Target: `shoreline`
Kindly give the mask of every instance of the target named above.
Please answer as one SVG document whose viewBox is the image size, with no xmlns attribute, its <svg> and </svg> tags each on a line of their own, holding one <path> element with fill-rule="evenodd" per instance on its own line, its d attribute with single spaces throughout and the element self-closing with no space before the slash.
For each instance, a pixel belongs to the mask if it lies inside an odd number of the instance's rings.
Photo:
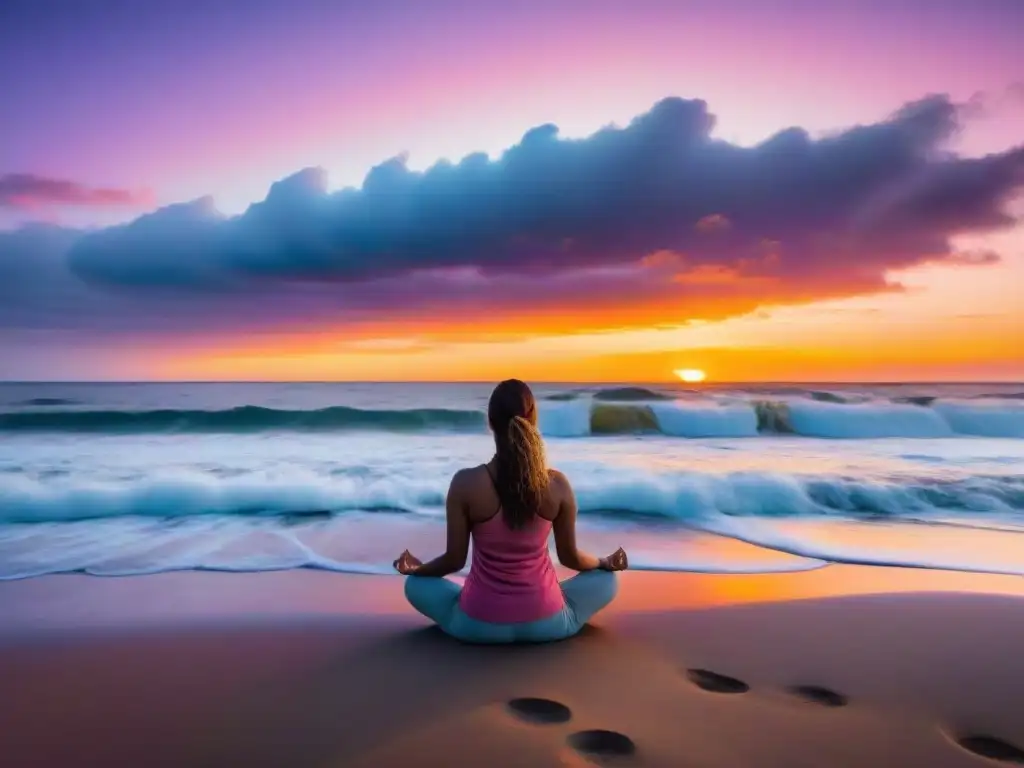
<svg viewBox="0 0 1024 768">
<path fill-rule="evenodd" d="M 203 570 L 179 570 L 140 575 L 102 576 L 78 573 L 57 573 L 0 582 L 0 639 L 47 628 L 75 630 L 101 626 L 134 626 L 211 619 L 261 618 L 266 620 L 293 619 L 297 616 L 392 616 L 422 620 L 403 599 L 401 576 L 348 573 L 306 568 L 243 572 Z M 643 611 L 691 610 L 754 603 L 782 603 L 808 599 L 917 593 L 989 594 L 1024 598 L 1024 576 L 910 567 L 830 563 L 815 569 L 756 573 L 707 573 L 678 571 L 630 570 L 620 574 L 621 586 L 618 597 L 595 621 Z M 572 574 L 558 566 L 561 579 Z"/>
<path fill-rule="evenodd" d="M 575 766 L 909 766 L 967 768 L 991 764 L 964 748 L 1024 747 L 1024 713 L 1018 705 L 1024 672 L 1019 646 L 1024 633 L 1024 578 L 840 566 L 805 572 L 743 576 L 625 572 L 617 601 L 575 639 L 544 646 L 465 647 L 443 636 L 404 604 L 400 578 L 297 571 L 237 574 L 186 572 L 113 578 L 63 574 L 0 584 L 0 732 L 12 765 L 67 766 L 133 765 L 363 766 L 418 765 Z"/>
<path fill-rule="evenodd" d="M 254 517 L 210 514 L 168 519 L 133 515 L 72 521 L 41 527 L 29 522 L 0 525 L 0 584 L 60 576 L 108 578 L 148 578 L 176 573 L 259 574 L 302 570 L 333 575 L 392 577 L 395 540 L 419 553 L 444 549 L 444 517 L 422 514 L 352 512 L 338 515 Z M 894 572 L 904 570 L 1018 577 L 1024 574 L 1024 529 L 1007 522 L 1001 526 L 945 520 L 871 520 L 817 516 L 769 517 L 720 515 L 702 522 L 593 515 L 580 525 L 580 538 L 587 551 L 611 551 L 622 545 L 630 554 L 632 571 L 685 575 L 772 575 L 852 566 Z"/>
</svg>

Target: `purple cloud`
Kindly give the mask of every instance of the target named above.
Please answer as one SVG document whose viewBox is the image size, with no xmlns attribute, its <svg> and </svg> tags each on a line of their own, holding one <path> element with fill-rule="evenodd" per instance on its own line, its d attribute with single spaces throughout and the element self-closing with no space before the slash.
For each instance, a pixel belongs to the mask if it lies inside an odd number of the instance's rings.
<svg viewBox="0 0 1024 768">
<path fill-rule="evenodd" d="M 153 203 L 152 192 L 126 189 L 89 187 L 73 181 L 23 173 L 0 175 L 0 207 L 28 209 L 56 206 L 102 207 L 109 206 L 140 207 Z"/>
<path fill-rule="evenodd" d="M 360 188 L 327 193 L 324 172 L 309 168 L 274 184 L 265 199 L 235 218 L 223 218 L 208 198 L 162 208 L 128 224 L 79 235 L 60 256 L 36 257 L 31 242 L 15 233 L 0 236 L 0 272 L 15 270 L 14 282 L 29 281 L 32 269 L 49 270 L 32 291 L 0 310 L 0 324 L 63 322 L 76 312 L 78 324 L 155 330 L 275 327 L 280 324 L 340 324 L 429 315 L 431 322 L 472 318 L 475 313 L 510 318 L 571 313 L 575 327 L 591 329 L 729 316 L 769 305 L 894 290 L 888 272 L 923 263 L 988 264 L 998 257 L 959 254 L 951 243 L 957 234 L 998 230 L 1015 224 L 1005 206 L 1024 186 L 1024 147 L 979 158 L 958 157 L 943 148 L 959 128 L 963 110 L 944 96 L 931 96 L 906 105 L 887 119 L 815 139 L 800 128 L 790 128 L 751 148 L 712 138 L 713 119 L 704 102 L 667 98 L 624 127 L 608 127 L 585 139 L 562 139 L 554 125 L 537 126 L 497 159 L 478 154 L 414 173 L 397 157 L 373 168 Z M 41 297 L 64 291 L 55 314 L 40 313 Z"/>
</svg>

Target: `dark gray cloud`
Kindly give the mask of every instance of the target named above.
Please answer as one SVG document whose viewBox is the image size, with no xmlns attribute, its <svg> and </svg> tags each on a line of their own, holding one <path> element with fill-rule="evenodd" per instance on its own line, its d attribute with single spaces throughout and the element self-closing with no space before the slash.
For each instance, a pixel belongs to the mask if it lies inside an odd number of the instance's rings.
<svg viewBox="0 0 1024 768">
<path fill-rule="evenodd" d="M 0 306 L 0 324 L 62 322 L 75 313 L 79 323 L 114 328 L 165 329 L 266 326 L 291 322 L 360 323 L 432 312 L 435 318 L 463 318 L 484 311 L 510 316 L 571 311 L 586 328 L 728 316 L 766 306 L 894 289 L 888 271 L 927 262 L 986 265 L 998 256 L 956 253 L 951 240 L 960 233 L 982 233 L 1013 225 L 1005 204 L 1024 187 L 1024 147 L 979 158 L 959 158 L 943 148 L 958 129 L 963 110 L 944 96 L 931 96 L 906 105 L 887 119 L 815 138 L 800 128 L 787 129 L 751 148 L 712 138 L 714 119 L 702 100 L 665 99 L 624 127 L 609 127 L 583 139 L 563 139 L 554 125 L 538 126 L 495 160 L 479 154 L 414 172 L 398 157 L 372 168 L 361 188 L 327 193 L 324 172 L 308 168 L 273 185 L 266 198 L 235 218 L 223 218 L 208 198 L 163 208 L 125 225 L 65 237 L 75 241 L 58 253 L 21 233 L 0 234 L 0 275 L 9 274 L 8 283 L 37 284 L 11 305 Z"/>
</svg>

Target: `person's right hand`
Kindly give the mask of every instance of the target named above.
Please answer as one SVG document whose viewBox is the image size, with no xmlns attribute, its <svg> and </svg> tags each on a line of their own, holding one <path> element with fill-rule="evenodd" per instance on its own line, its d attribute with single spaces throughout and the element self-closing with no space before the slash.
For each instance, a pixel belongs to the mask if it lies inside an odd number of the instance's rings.
<svg viewBox="0 0 1024 768">
<path fill-rule="evenodd" d="M 423 563 L 406 549 L 393 563 L 393 567 L 402 575 L 412 575 Z"/>
<path fill-rule="evenodd" d="M 607 557 L 601 560 L 603 569 L 610 571 L 620 571 L 628 568 L 628 558 L 626 553 L 621 547 Z"/>
</svg>

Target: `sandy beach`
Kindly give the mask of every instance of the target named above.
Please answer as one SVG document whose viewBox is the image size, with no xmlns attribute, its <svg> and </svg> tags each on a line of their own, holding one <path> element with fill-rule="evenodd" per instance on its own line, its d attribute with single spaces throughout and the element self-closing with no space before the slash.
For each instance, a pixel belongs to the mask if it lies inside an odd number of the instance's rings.
<svg viewBox="0 0 1024 768">
<path fill-rule="evenodd" d="M 105 0 L 0 0 L 0 633 L 0 768 L 1024 768 L 1024 0 L 536 0 Z M 562 642 L 491 646 L 457 641 L 566 637 Z"/>
<path fill-rule="evenodd" d="M 117 579 L 61 575 L 0 584 L 0 742 L 4 766 L 398 766 L 860 766 L 984 766 L 1024 762 L 1023 660 L 1024 583 L 1013 577 L 832 566 L 817 572 L 753 576 L 626 573 L 618 602 L 573 641 L 535 647 L 472 647 L 450 641 L 403 605 L 400 578 L 344 576 L 306 571 L 254 574 L 177 573 Z"/>
</svg>

